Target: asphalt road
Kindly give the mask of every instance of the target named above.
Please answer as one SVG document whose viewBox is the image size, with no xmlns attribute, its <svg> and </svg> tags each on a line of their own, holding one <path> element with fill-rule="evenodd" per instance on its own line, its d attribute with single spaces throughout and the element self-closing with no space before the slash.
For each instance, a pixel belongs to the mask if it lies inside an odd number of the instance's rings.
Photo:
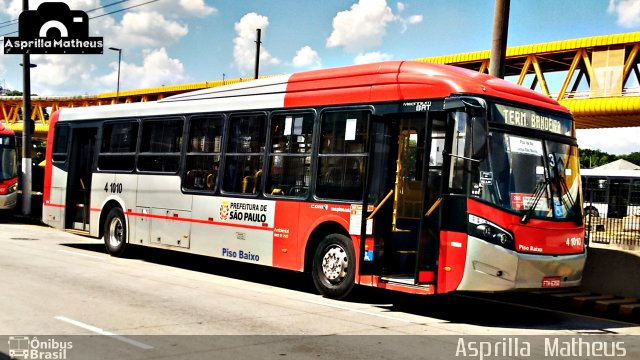
<svg viewBox="0 0 640 360">
<path fill-rule="evenodd" d="M 9 341 L 0 340 L 0 359 L 7 357 L 18 336 L 39 337 L 40 341 L 59 342 L 66 338 L 76 343 L 66 354 L 66 358 L 201 358 L 215 355 L 219 358 L 324 358 L 377 358 L 383 343 L 385 351 L 394 351 L 393 358 L 418 357 L 428 348 L 433 358 L 441 351 L 442 358 L 455 357 L 462 337 L 480 338 L 500 342 L 507 337 L 547 336 L 640 335 L 640 327 L 631 324 L 508 304 L 489 302 L 465 296 L 441 296 L 423 297 L 358 287 L 348 299 L 341 301 L 326 299 L 316 294 L 309 278 L 304 274 L 163 250 L 133 247 L 125 258 L 114 258 L 106 254 L 101 241 L 37 225 L 16 223 L 6 219 L 0 223 L 0 332 Z M 626 358 L 640 358 L 636 347 L 627 351 Z"/>
</svg>

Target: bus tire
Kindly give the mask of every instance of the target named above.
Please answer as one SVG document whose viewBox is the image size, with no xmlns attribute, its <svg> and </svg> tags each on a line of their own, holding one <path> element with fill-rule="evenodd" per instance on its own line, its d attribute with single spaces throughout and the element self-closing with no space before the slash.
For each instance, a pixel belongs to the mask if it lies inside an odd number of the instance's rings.
<svg viewBox="0 0 640 360">
<path fill-rule="evenodd" d="M 346 297 L 352 289 L 355 283 L 355 254 L 352 242 L 350 238 L 341 234 L 329 234 L 318 245 L 315 252 L 312 265 L 312 278 L 317 290 L 324 296 L 335 299 L 340 299 Z"/>
<path fill-rule="evenodd" d="M 126 224 L 123 212 L 118 206 L 111 209 L 106 217 L 104 225 L 104 241 L 108 253 L 113 256 L 120 257 L 124 252 L 127 242 L 127 233 Z"/>
</svg>

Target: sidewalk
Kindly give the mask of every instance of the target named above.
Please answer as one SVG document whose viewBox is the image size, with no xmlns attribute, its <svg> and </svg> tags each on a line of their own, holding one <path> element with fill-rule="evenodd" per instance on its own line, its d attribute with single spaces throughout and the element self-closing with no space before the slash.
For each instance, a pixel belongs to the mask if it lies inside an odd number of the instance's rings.
<svg viewBox="0 0 640 360">
<path fill-rule="evenodd" d="M 640 249 L 634 251 L 626 250 L 616 246 L 591 243 L 588 249 L 581 290 L 592 293 L 607 294 L 623 297 L 637 298 L 640 299 Z"/>
</svg>

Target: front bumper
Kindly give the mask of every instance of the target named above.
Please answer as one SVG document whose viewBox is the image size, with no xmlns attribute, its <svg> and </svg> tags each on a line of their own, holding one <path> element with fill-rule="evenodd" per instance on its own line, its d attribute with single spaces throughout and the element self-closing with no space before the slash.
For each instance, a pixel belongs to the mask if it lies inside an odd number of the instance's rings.
<svg viewBox="0 0 640 360">
<path fill-rule="evenodd" d="M 505 291 L 519 289 L 535 289 L 542 288 L 543 278 L 555 277 L 560 279 L 560 287 L 572 287 L 580 284 L 587 253 L 571 255 L 542 255 L 518 253 L 493 244 L 488 243 L 475 237 L 469 236 L 465 268 L 463 278 L 457 290 L 466 291 Z"/>
</svg>

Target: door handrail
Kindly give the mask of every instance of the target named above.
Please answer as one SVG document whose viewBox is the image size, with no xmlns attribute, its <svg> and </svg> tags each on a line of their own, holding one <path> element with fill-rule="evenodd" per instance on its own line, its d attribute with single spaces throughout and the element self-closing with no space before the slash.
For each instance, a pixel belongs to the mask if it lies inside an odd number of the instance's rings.
<svg viewBox="0 0 640 360">
<path fill-rule="evenodd" d="M 439 197 L 430 208 L 425 215 L 426 218 L 428 218 L 436 209 L 440 204 L 442 200 L 442 197 Z"/>
<path fill-rule="evenodd" d="M 367 221 L 372 219 L 378 211 L 391 196 L 394 192 L 394 191 L 392 188 L 390 191 L 385 197 L 378 205 L 371 214 L 367 217 Z"/>
</svg>

